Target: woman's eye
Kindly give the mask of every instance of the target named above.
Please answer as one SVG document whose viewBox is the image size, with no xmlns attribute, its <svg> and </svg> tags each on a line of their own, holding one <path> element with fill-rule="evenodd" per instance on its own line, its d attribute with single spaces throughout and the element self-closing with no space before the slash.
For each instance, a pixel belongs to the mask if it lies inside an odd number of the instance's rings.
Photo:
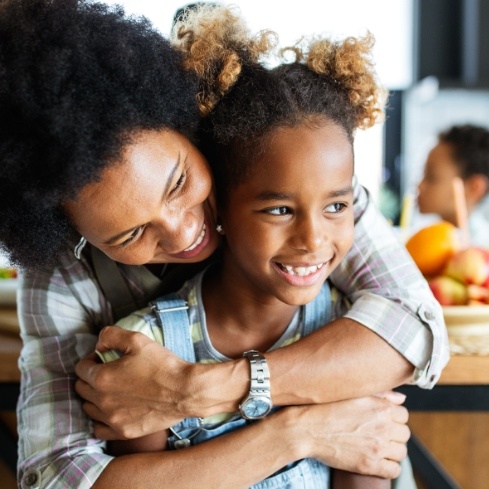
<svg viewBox="0 0 489 489">
<path fill-rule="evenodd" d="M 143 228 L 141 225 L 140 227 L 136 228 L 133 232 L 128 238 L 118 245 L 120 247 L 124 247 L 130 244 L 136 240 L 142 234 Z"/>
<path fill-rule="evenodd" d="M 289 213 L 290 212 L 289 208 L 284 206 L 279 206 L 281 207 L 276 207 L 267 209 L 264 211 L 268 214 L 275 215 L 284 215 Z"/>
<path fill-rule="evenodd" d="M 172 194 L 177 191 L 180 187 L 182 187 L 185 180 L 185 173 L 182 173 L 178 180 L 171 190 L 170 194 Z"/>
<path fill-rule="evenodd" d="M 345 208 L 346 210 L 347 205 L 344 203 L 338 202 L 334 202 L 336 203 L 331 204 L 326 207 L 326 212 L 331 213 L 341 213 Z"/>
</svg>

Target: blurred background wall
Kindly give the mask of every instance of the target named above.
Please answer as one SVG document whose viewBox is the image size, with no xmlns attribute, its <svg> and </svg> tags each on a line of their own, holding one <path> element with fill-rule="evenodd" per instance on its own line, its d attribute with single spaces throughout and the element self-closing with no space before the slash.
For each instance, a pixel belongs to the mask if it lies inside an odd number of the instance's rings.
<svg viewBox="0 0 489 489">
<path fill-rule="evenodd" d="M 326 33 L 335 37 L 364 34 L 368 29 L 376 38 L 374 57 L 380 80 L 391 92 L 385 124 L 357 133 L 355 146 L 357 175 L 362 183 L 370 190 L 382 211 L 394 224 L 398 224 L 403 198 L 407 194 L 413 194 L 420 178 L 425 158 L 438 132 L 452 124 L 469 122 L 489 126 L 489 4 L 487 0 L 345 0 L 307 0 L 285 3 L 280 0 L 223 0 L 223 3 L 237 5 L 253 30 L 271 28 L 279 33 L 283 44 L 292 44 L 305 34 Z M 120 3 L 131 13 L 147 16 L 164 33 L 169 34 L 173 16 L 177 10 L 189 2 L 179 0 L 107 0 L 107 3 Z"/>
<path fill-rule="evenodd" d="M 222 3 L 237 5 L 244 16 L 252 30 L 272 29 L 279 34 L 282 45 L 292 45 L 304 35 L 325 33 L 334 37 L 357 36 L 362 35 L 369 31 L 373 33 L 376 39 L 374 54 L 377 72 L 382 83 L 390 90 L 406 90 L 413 84 L 413 38 L 414 0 L 341 0 L 301 0 L 297 2 L 284 2 L 280 0 L 223 0 Z M 356 171 L 360 180 L 372 193 L 377 200 L 380 196 L 384 174 L 384 126 L 378 125 L 368 130 L 357 132 L 355 145 Z M 144 14 L 164 33 L 169 33 L 173 16 L 177 9 L 190 2 L 183 0 L 107 0 L 107 3 L 118 3 L 124 5 L 127 11 L 137 14 Z"/>
</svg>

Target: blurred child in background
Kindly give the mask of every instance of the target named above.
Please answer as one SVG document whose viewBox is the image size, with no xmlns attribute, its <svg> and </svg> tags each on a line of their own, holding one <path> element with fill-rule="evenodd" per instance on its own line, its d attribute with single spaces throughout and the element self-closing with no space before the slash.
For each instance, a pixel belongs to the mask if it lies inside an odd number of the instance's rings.
<svg viewBox="0 0 489 489">
<path fill-rule="evenodd" d="M 418 206 L 420 214 L 436 214 L 442 219 L 457 225 L 457 221 L 453 186 L 454 179 L 461 178 L 463 182 L 465 199 L 468 213 L 471 244 L 489 248 L 489 240 L 489 129 L 479 126 L 467 124 L 452 126 L 438 135 L 438 143 L 430 150 L 425 164 L 424 175 L 418 186 Z"/>
</svg>

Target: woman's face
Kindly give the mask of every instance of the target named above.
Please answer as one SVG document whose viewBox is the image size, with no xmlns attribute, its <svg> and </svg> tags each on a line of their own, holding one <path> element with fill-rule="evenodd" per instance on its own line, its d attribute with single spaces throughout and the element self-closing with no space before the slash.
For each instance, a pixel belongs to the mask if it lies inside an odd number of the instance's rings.
<svg viewBox="0 0 489 489">
<path fill-rule="evenodd" d="M 170 130 L 151 131 L 145 130 L 136 135 L 122 153 L 121 160 L 104 171 L 99 180 L 84 187 L 75 200 L 66 203 L 65 209 L 80 234 L 115 261 L 127 264 L 170 263 L 198 262 L 210 256 L 217 246 L 218 238 L 215 228 L 215 205 L 210 170 L 204 157 L 188 139 L 180 133 Z"/>
</svg>

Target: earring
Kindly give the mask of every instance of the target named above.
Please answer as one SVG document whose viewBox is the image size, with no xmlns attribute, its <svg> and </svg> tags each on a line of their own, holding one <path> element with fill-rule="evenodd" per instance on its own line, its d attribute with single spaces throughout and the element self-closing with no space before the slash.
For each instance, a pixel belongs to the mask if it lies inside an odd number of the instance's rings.
<svg viewBox="0 0 489 489">
<path fill-rule="evenodd" d="M 76 245 L 74 249 L 74 253 L 75 257 L 79 260 L 81 257 L 81 253 L 83 249 L 87 243 L 86 239 L 83 237 L 82 236 L 78 244 Z"/>
<path fill-rule="evenodd" d="M 221 224 L 217 224 L 216 226 L 216 230 L 219 234 L 223 234 L 224 233 L 223 228 Z"/>
</svg>

